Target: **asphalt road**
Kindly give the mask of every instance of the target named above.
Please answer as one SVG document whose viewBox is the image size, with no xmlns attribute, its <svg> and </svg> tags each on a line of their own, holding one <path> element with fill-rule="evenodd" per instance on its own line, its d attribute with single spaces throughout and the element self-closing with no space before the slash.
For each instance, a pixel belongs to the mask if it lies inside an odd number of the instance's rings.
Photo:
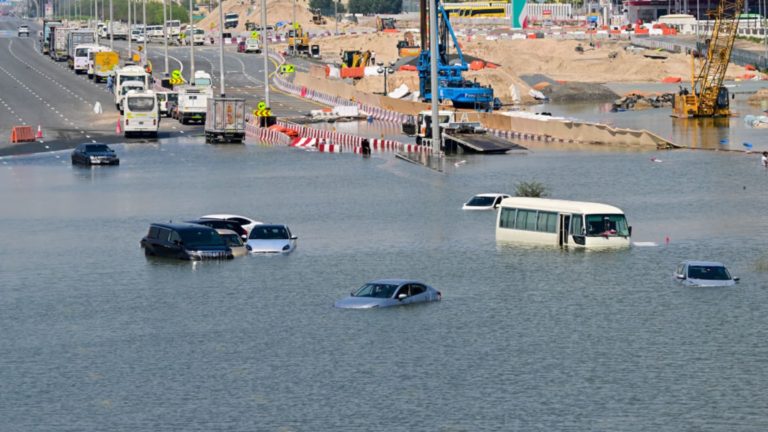
<svg viewBox="0 0 768 432">
<path fill-rule="evenodd" d="M 24 21 L 11 17 L 0 17 L 0 114 L 0 156 L 71 148 L 82 142 L 93 141 L 108 142 L 142 141 L 134 139 L 127 140 L 115 131 L 119 114 L 115 108 L 113 96 L 106 89 L 105 83 L 96 84 L 83 75 L 75 75 L 67 66 L 66 62 L 56 62 L 40 53 L 37 41 L 40 28 L 35 21 Z M 231 97 L 244 97 L 251 109 L 264 99 L 263 57 L 259 55 L 237 53 L 234 46 L 226 46 L 224 63 L 226 94 Z M 286 94 L 270 85 L 270 103 L 273 113 L 280 117 L 302 116 L 322 105 Z M 195 47 L 196 70 L 204 70 L 212 74 L 217 95 L 219 90 L 219 49 L 215 46 Z M 188 134 L 202 134 L 201 125 L 182 125 L 173 119 L 162 119 L 158 140 Z M 35 132 L 40 125 L 44 139 L 29 143 L 10 144 L 12 127 L 29 124 Z M 190 47 L 169 47 L 169 69 L 181 69 L 186 76 L 191 68 L 189 63 Z M 148 52 L 157 79 L 164 73 L 164 50 L 162 44 L 148 44 Z M 17 28 L 22 22 L 30 26 L 30 37 L 17 37 Z M 115 49 L 121 52 L 121 58 L 127 58 L 127 41 L 115 41 Z M 97 102 L 101 105 L 102 114 L 94 113 L 94 107 Z M 270 72 L 274 72 L 276 65 L 269 61 Z M 110 40 L 101 40 L 101 44 L 108 46 Z"/>
</svg>

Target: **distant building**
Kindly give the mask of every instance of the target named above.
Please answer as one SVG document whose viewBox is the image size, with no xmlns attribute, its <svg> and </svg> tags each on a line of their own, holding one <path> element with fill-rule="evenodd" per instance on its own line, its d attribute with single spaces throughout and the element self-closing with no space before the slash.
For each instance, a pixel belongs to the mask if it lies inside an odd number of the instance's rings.
<svg viewBox="0 0 768 432">
<path fill-rule="evenodd" d="M 419 7 L 420 1 L 418 0 L 402 0 L 402 12 L 406 13 L 411 12 L 419 12 Z"/>
</svg>

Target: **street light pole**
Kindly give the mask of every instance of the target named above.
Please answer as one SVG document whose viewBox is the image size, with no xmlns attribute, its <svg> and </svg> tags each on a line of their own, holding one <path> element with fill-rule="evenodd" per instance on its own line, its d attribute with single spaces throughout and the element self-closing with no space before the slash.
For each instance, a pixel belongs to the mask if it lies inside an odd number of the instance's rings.
<svg viewBox="0 0 768 432">
<path fill-rule="evenodd" d="M 132 32 L 131 17 L 132 19 L 131 12 L 131 0 L 128 0 L 127 7 L 128 5 L 128 32 L 127 36 L 128 42 L 128 57 L 132 59 Z"/>
<path fill-rule="evenodd" d="M 436 0 L 430 0 L 429 15 L 430 20 L 429 31 L 430 57 L 431 112 L 432 142 L 433 154 L 439 155 L 441 148 L 441 144 L 439 122 L 439 102 L 438 73 L 438 58 L 437 13 Z"/>
<path fill-rule="evenodd" d="M 296 53 L 296 41 L 298 34 L 297 36 L 296 21 L 296 0 L 294 0 L 293 3 L 293 12 L 292 23 L 293 39 L 292 54 L 295 55 Z M 266 24 L 263 23 L 262 26 L 263 31 L 266 31 Z"/>
<path fill-rule="evenodd" d="M 219 27 L 220 31 L 219 50 L 220 57 L 219 61 L 220 73 L 220 94 L 222 98 L 225 97 L 225 88 L 224 65 L 223 59 L 224 55 L 223 41 L 224 19 L 223 8 L 223 4 L 220 0 L 218 10 L 219 8 Z"/>
<path fill-rule="evenodd" d="M 168 77 L 169 73 L 168 48 L 168 44 L 169 32 L 167 24 L 168 23 L 167 19 L 166 6 L 166 0 L 163 0 L 163 24 L 164 46 L 164 77 Z"/>
<path fill-rule="evenodd" d="M 268 49 L 267 26 L 266 0 L 261 0 L 261 23 L 263 47 L 264 65 L 265 104 L 268 109 L 270 107 L 269 92 L 269 83 L 268 60 Z M 294 28 L 294 42 L 296 38 L 296 33 Z"/>
<path fill-rule="evenodd" d="M 113 32 L 114 28 L 113 13 L 113 0 L 110 0 L 109 9 L 109 14 L 110 20 L 109 24 L 110 42 L 110 50 L 114 51 L 114 43 Z"/>
<path fill-rule="evenodd" d="M 188 27 L 189 33 L 188 37 L 185 38 L 190 45 L 190 64 L 191 68 L 190 75 L 190 84 L 194 85 L 195 68 L 194 57 L 194 35 L 195 29 L 193 25 L 193 0 L 189 0 L 189 25 Z"/>
<path fill-rule="evenodd" d="M 334 0 L 334 12 L 335 30 L 334 35 L 338 37 L 338 4 L 339 0 Z"/>
<path fill-rule="evenodd" d="M 147 34 L 146 11 L 146 0 L 143 0 L 142 5 L 142 11 L 143 33 L 143 46 L 144 66 L 148 65 L 147 41 Z"/>
</svg>

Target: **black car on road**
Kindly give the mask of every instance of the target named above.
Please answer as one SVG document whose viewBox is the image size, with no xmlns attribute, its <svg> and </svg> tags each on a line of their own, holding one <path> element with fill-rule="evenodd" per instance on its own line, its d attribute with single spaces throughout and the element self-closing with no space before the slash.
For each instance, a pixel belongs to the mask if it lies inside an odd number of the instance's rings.
<svg viewBox="0 0 768 432">
<path fill-rule="evenodd" d="M 119 159 L 115 151 L 105 144 L 95 143 L 84 143 L 77 146 L 73 151 L 71 155 L 72 164 L 79 165 L 119 165 Z"/>
<path fill-rule="evenodd" d="M 152 223 L 150 227 L 148 233 L 140 242 L 146 256 L 154 256 L 174 258 L 185 260 L 223 259 L 232 259 L 233 255 L 224 238 L 219 235 L 214 229 L 203 225 L 184 223 Z"/>
</svg>

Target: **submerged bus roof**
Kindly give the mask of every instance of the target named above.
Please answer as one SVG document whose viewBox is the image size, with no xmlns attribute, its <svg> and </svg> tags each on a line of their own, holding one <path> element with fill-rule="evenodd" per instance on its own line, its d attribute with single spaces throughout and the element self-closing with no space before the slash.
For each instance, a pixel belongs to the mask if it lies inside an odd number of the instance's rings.
<svg viewBox="0 0 768 432">
<path fill-rule="evenodd" d="M 578 213 L 585 214 L 589 213 L 596 214 L 625 214 L 622 210 L 614 206 L 600 203 L 574 201 L 542 198 L 518 197 L 504 198 L 501 203 L 502 208 L 503 207 L 531 209 L 569 213 Z"/>
</svg>

